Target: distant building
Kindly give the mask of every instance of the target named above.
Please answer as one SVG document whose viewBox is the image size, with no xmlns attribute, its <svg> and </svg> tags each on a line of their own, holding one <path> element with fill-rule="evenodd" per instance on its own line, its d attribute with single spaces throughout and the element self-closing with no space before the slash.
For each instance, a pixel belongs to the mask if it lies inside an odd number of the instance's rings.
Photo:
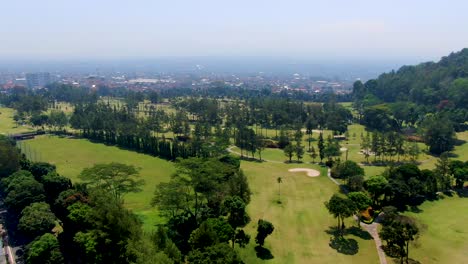
<svg viewBox="0 0 468 264">
<path fill-rule="evenodd" d="M 26 74 L 26 78 L 27 86 L 32 89 L 38 88 L 42 88 L 51 83 L 52 82 L 51 79 L 50 73 L 46 72 L 41 72 L 39 73 L 28 73 Z"/>
</svg>

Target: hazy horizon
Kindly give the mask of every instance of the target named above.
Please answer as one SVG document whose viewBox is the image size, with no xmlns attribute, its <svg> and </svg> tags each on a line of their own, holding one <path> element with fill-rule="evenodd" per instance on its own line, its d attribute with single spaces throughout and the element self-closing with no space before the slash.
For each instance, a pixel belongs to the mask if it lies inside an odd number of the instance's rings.
<svg viewBox="0 0 468 264">
<path fill-rule="evenodd" d="M 141 0 L 137 1 L 109 0 L 96 1 L 82 0 L 73 2 L 56 0 L 31 1 L 10 1 L 2 3 L 1 27 L 0 56 L 1 60 L 52 60 L 56 61 L 99 60 L 131 60 L 167 58 L 208 57 L 254 57 L 281 58 L 324 61 L 397 61 L 407 63 L 437 60 L 442 56 L 463 49 L 468 43 L 468 24 L 464 13 L 468 8 L 468 2 L 459 0 L 445 1 L 404 1 L 400 0 L 384 3 L 379 1 L 361 0 L 345 2 L 335 0 L 326 2 L 301 0 L 285 1 L 252 1 L 242 0 L 231 2 L 210 0 L 190 1 L 159 1 Z"/>
</svg>

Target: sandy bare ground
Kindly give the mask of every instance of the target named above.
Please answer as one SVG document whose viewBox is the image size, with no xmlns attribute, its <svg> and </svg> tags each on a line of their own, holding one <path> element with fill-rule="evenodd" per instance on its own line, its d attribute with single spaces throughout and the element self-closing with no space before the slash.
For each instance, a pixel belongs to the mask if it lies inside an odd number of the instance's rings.
<svg viewBox="0 0 468 264">
<path fill-rule="evenodd" d="M 320 175 L 320 172 L 316 170 L 312 169 L 304 168 L 292 168 L 294 169 L 289 169 L 289 172 L 306 172 L 307 174 L 307 176 L 312 177 L 316 177 Z"/>
</svg>

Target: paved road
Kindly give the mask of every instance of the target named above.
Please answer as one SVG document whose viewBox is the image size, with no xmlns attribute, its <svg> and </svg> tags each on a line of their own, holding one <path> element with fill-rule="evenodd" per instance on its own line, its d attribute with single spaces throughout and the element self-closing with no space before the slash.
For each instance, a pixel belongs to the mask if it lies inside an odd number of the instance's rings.
<svg viewBox="0 0 468 264">
<path fill-rule="evenodd" d="M 366 224 L 361 222 L 360 225 L 373 237 L 376 247 L 380 262 L 380 264 L 387 264 L 385 253 L 382 248 L 382 242 L 379 236 L 378 231 L 378 224 L 374 222 L 375 223 L 370 224 Z"/>
</svg>

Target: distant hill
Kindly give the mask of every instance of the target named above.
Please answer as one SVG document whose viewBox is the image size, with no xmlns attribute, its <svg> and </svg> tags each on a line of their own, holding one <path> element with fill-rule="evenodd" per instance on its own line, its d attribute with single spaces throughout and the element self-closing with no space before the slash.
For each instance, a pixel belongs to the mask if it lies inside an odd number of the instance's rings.
<svg viewBox="0 0 468 264">
<path fill-rule="evenodd" d="M 397 71 L 382 74 L 376 79 L 370 80 L 363 84 L 358 81 L 354 86 L 354 95 L 357 100 L 363 100 L 367 95 L 367 99 L 379 103 L 391 103 L 399 101 L 410 101 L 419 105 L 425 105 L 428 109 L 440 107 L 459 108 L 468 109 L 468 48 L 466 48 L 443 58 L 438 62 L 428 62 L 413 66 L 403 66 Z"/>
</svg>

